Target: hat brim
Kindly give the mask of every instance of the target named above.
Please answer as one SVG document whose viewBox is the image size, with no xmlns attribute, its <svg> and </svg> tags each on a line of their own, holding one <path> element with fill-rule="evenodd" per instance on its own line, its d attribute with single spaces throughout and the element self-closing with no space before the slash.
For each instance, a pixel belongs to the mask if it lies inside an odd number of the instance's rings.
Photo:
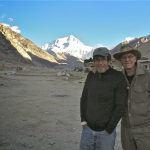
<svg viewBox="0 0 150 150">
<path fill-rule="evenodd" d="M 97 54 L 93 56 L 93 58 L 96 57 L 107 57 L 109 55 L 107 54 Z"/>
<path fill-rule="evenodd" d="M 137 50 L 131 49 L 133 50 L 123 52 L 119 52 L 113 55 L 114 58 L 118 60 L 120 60 L 122 56 L 123 55 L 129 53 L 133 53 L 137 58 L 138 61 L 141 57 L 141 53 Z"/>
</svg>

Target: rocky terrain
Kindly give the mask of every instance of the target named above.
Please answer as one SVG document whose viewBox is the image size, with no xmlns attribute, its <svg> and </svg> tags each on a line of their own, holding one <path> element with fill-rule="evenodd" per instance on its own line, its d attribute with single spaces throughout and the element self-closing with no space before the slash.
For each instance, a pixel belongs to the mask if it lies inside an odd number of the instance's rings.
<svg viewBox="0 0 150 150">
<path fill-rule="evenodd" d="M 123 44 L 128 44 L 132 46 L 137 48 L 141 53 L 142 55 L 142 59 L 150 59 L 150 35 L 142 37 L 139 38 L 136 38 L 132 40 L 128 41 L 123 41 L 125 42 L 120 43 L 114 47 L 111 51 L 112 54 L 114 54 L 114 53 L 119 51 L 120 46 Z"/>
<path fill-rule="evenodd" d="M 1 64 L 9 63 L 13 64 L 17 64 L 20 65 L 21 63 L 39 66 L 48 67 L 50 68 L 55 67 L 67 67 L 69 68 L 74 67 L 78 65 L 82 66 L 83 62 L 79 59 L 71 55 L 65 54 L 51 54 L 35 45 L 33 42 L 28 39 L 24 37 L 20 34 L 14 31 L 10 28 L 2 24 L 0 24 L 0 60 Z"/>
<path fill-rule="evenodd" d="M 65 73 L 60 74 L 58 70 L 52 69 L 32 67 L 24 68 L 25 69 L 17 71 L 11 70 L 6 70 L 0 71 L 0 150 L 66 150 L 78 150 L 79 146 L 81 131 L 82 129 L 80 123 L 80 98 L 86 75 L 86 73 L 68 71 Z M 120 127 L 118 124 L 117 131 L 117 136 L 115 150 L 121 150 L 120 137 Z"/>
<path fill-rule="evenodd" d="M 20 34 L 13 31 L 11 29 L 0 24 L 0 150 L 75 150 L 79 149 L 79 145 L 81 132 L 82 129 L 80 123 L 80 98 L 84 83 L 87 73 L 74 71 L 69 67 L 81 66 L 82 62 L 77 58 L 69 54 L 58 54 L 60 53 L 51 54 L 38 47 L 31 41 Z M 150 41 L 149 36 L 140 38 L 130 42 L 142 52 L 144 59 L 150 59 Z M 115 150 L 122 150 L 120 140 L 120 125 L 118 123 Z M 112 51 L 112 53 L 117 51 L 121 44 L 120 42 Z"/>
</svg>

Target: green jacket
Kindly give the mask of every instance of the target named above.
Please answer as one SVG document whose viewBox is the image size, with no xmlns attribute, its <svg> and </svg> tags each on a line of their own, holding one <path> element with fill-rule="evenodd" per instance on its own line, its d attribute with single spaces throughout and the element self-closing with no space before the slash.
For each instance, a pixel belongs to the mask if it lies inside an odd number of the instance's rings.
<svg viewBox="0 0 150 150">
<path fill-rule="evenodd" d="M 113 131 L 125 110 L 125 103 L 127 99 L 127 92 L 126 88 L 127 86 L 126 82 L 122 73 L 111 68 L 109 68 L 105 73 L 101 73 L 95 72 L 97 73 L 89 72 L 89 73 L 86 80 L 82 94 L 81 99 L 80 109 L 81 117 L 81 122 L 86 121 L 89 127 L 94 130 L 96 131 L 100 131 L 105 130 L 110 133 Z"/>
<path fill-rule="evenodd" d="M 124 116 L 122 122 L 123 124 L 128 126 L 132 128 L 133 127 L 140 126 L 148 124 L 150 124 L 150 72 L 144 68 L 139 64 L 138 64 L 136 72 L 136 74 L 133 79 L 130 86 L 128 83 L 128 101 L 126 114 Z"/>
</svg>

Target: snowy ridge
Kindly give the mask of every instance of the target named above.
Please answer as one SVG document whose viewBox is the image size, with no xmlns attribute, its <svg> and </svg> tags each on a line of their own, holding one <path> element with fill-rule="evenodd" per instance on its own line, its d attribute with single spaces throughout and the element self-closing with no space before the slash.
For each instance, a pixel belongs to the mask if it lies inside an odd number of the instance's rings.
<svg viewBox="0 0 150 150">
<path fill-rule="evenodd" d="M 46 43 L 43 47 L 42 45 L 42 49 L 43 49 L 51 53 L 51 51 L 55 52 L 56 53 L 67 53 L 78 58 L 84 59 L 89 52 L 90 54 L 90 51 L 94 48 L 89 46 L 88 46 L 84 44 L 78 39 L 75 36 L 71 35 L 66 37 L 60 38 L 56 40 L 51 43 Z"/>
</svg>

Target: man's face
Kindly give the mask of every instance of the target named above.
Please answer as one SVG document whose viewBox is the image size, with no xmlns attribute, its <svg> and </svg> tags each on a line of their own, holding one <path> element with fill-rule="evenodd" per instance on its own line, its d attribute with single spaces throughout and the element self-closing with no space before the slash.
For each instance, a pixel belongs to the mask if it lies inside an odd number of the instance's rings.
<svg viewBox="0 0 150 150">
<path fill-rule="evenodd" d="M 107 57 L 103 57 L 99 56 L 99 57 L 94 58 L 94 64 L 96 71 L 101 72 L 99 73 L 103 73 L 107 70 L 108 70 L 110 62 L 110 61 L 107 60 Z"/>
<path fill-rule="evenodd" d="M 125 53 L 127 54 L 122 55 L 120 61 L 122 65 L 124 68 L 125 69 L 131 69 L 135 68 L 135 67 L 137 60 L 136 56 L 134 54 L 130 53 Z"/>
</svg>

